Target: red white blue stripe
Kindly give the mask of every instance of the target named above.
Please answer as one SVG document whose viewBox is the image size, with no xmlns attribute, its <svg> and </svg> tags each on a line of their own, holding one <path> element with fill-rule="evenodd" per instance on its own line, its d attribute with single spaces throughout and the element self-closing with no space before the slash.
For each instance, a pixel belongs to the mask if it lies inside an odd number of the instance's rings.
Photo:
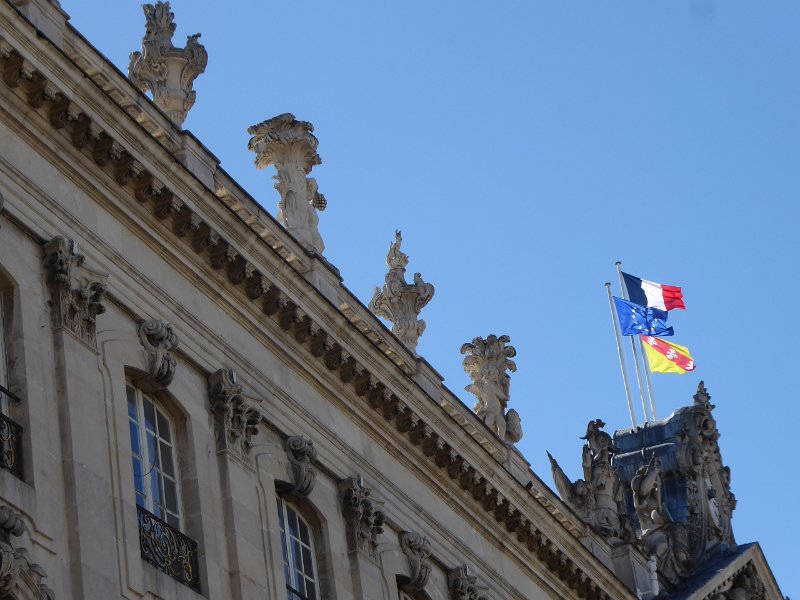
<svg viewBox="0 0 800 600">
<path fill-rule="evenodd" d="M 661 310 L 668 311 L 674 309 L 685 309 L 682 291 L 680 287 L 661 284 L 639 278 L 623 272 L 622 274 L 629 301 L 647 307 L 657 308 Z"/>
</svg>

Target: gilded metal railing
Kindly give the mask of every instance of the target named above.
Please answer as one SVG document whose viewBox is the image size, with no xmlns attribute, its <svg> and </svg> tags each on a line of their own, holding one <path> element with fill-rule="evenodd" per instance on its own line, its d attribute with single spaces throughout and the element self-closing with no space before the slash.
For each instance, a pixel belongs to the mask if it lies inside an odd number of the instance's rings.
<svg viewBox="0 0 800 600">
<path fill-rule="evenodd" d="M 137 505 L 138 520 L 141 552 L 142 558 L 149 562 L 163 572 L 191 588 L 199 592 L 199 578 L 197 548 L 197 543 L 148 511 Z"/>
<path fill-rule="evenodd" d="M 21 445 L 23 428 L 9 417 L 0 412 L 0 467 L 10 472 L 20 478 L 22 477 L 21 452 Z M 4 395 L 14 402 L 21 402 L 19 398 L 0 384 L 0 398 Z"/>
</svg>

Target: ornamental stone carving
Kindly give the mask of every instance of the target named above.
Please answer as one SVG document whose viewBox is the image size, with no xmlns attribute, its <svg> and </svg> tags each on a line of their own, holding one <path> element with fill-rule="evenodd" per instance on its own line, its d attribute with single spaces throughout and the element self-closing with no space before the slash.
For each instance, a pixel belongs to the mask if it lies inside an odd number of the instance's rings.
<svg viewBox="0 0 800 600">
<path fill-rule="evenodd" d="M 50 299 L 52 322 L 54 329 L 63 328 L 70 331 L 85 342 L 94 347 L 96 343 L 96 317 L 105 312 L 104 297 L 106 290 L 105 284 L 98 280 L 106 276 L 84 268 L 84 256 L 77 254 L 75 242 L 58 235 L 45 245 L 44 267 Z"/>
<path fill-rule="evenodd" d="M 128 75 L 133 84 L 143 92 L 152 92 L 154 102 L 179 126 L 183 123 L 188 112 L 195 103 L 196 93 L 193 89 L 193 82 L 206 68 L 208 57 L 206 50 L 198 41 L 200 34 L 189 35 L 185 48 L 176 48 L 171 41 L 176 28 L 169 3 L 159 1 L 154 5 L 145 3 L 142 7 L 146 18 L 146 32 L 142 42 L 142 52 L 131 52 Z"/>
<path fill-rule="evenodd" d="M 482 589 L 478 587 L 476 576 L 470 574 L 468 567 L 464 564 L 449 570 L 447 574 L 448 580 L 448 586 L 451 600 L 488 600 Z"/>
<path fill-rule="evenodd" d="M 142 382 L 147 384 L 144 390 L 151 392 L 167 388 L 172 381 L 176 370 L 177 362 L 172 353 L 178 348 L 179 339 L 171 324 L 162 320 L 153 319 L 139 322 L 137 333 L 141 343 L 147 355 L 148 373 Z"/>
<path fill-rule="evenodd" d="M 402 531 L 399 535 L 400 546 L 409 563 L 409 576 L 398 576 L 399 587 L 403 590 L 412 593 L 423 589 L 428 581 L 431 571 L 431 565 L 429 559 L 432 547 L 426 536 L 416 533 Z"/>
<path fill-rule="evenodd" d="M 318 230 L 319 219 L 317 213 L 325 210 L 327 203 L 325 196 L 318 192 L 316 179 L 307 177 L 313 167 L 322 162 L 317 152 L 318 140 L 313 134 L 313 124 L 296 120 L 293 114 L 285 113 L 249 127 L 247 132 L 252 136 L 248 144 L 248 149 L 256 153 L 255 165 L 259 170 L 273 164 L 276 168 L 275 187 L 280 195 L 277 219 L 308 250 L 322 255 L 324 244 Z"/>
<path fill-rule="evenodd" d="M 340 489 L 343 514 L 346 518 L 348 546 L 348 552 L 361 552 L 371 557 L 375 557 L 375 548 L 378 535 L 383 532 L 383 527 L 385 516 L 382 507 L 382 503 L 373 497 L 371 488 L 365 486 L 361 476 L 347 478 L 339 484 Z"/>
<path fill-rule="evenodd" d="M 316 472 L 313 467 L 313 463 L 316 459 L 317 453 L 312 441 L 300 436 L 290 436 L 284 444 L 291 466 L 293 478 L 293 483 L 280 481 L 276 482 L 277 491 L 284 496 L 307 497 L 313 489 L 316 479 Z"/>
<path fill-rule="evenodd" d="M 395 235 L 395 241 L 391 244 L 386 260 L 389 271 L 385 277 L 384 289 L 376 288 L 372 299 L 369 304 L 369 309 L 375 314 L 393 323 L 392 332 L 411 350 L 415 352 L 419 338 L 425 330 L 426 325 L 425 321 L 417 318 L 423 307 L 429 303 L 435 292 L 433 285 L 423 281 L 420 273 L 414 273 L 413 284 L 405 283 L 405 270 L 410 258 L 399 249 L 403 240 L 399 229 Z"/>
<path fill-rule="evenodd" d="M 606 425 L 602 420 L 597 419 L 588 423 L 586 435 L 581 438 L 587 441 L 582 450 L 582 465 L 584 478 L 571 482 L 552 455 L 548 451 L 554 482 L 561 498 L 569 505 L 583 521 L 591 525 L 603 536 L 612 541 L 633 540 L 633 530 L 627 515 L 622 483 L 619 476 L 611 465 L 611 458 L 615 450 L 610 435 L 601 429 Z"/>
<path fill-rule="evenodd" d="M 672 522 L 665 510 L 662 495 L 661 465 L 654 452 L 648 463 L 639 468 L 631 483 L 634 504 L 641 530 L 641 535 L 649 555 L 656 558 L 659 573 L 674 585 L 691 573 L 693 565 L 689 545 L 688 530 L 684 523 Z"/>
<path fill-rule="evenodd" d="M 215 419 L 215 433 L 218 451 L 229 451 L 248 463 L 251 458 L 252 438 L 257 434 L 261 416 L 259 411 L 248 406 L 247 402 L 241 394 L 242 386 L 237 383 L 235 371 L 227 369 L 221 369 L 209 376 L 209 396 L 211 403 L 211 409 Z"/>
<path fill-rule="evenodd" d="M 732 513 L 736 505 L 736 499 L 730 488 L 731 471 L 722 462 L 718 441 L 720 436 L 712 413 L 714 408 L 705 385 L 701 380 L 690 406 L 679 408 L 668 418 L 649 425 L 646 432 L 636 429 L 615 432 L 614 445 L 622 450 L 614 455 L 612 462 L 624 485 L 629 486 L 632 507 L 636 510 L 631 516 L 636 521 L 648 553 L 656 557 L 659 573 L 668 585 L 674 585 L 701 569 L 709 561 L 735 548 L 736 544 L 732 529 Z"/>
<path fill-rule="evenodd" d="M 510 359 L 516 355 L 514 346 L 506 345 L 511 341 L 508 336 L 489 335 L 486 339 L 479 337 L 474 338 L 472 342 L 463 344 L 460 353 L 466 355 L 463 361 L 463 367 L 474 383 L 464 387 L 466 391 L 473 393 L 477 399 L 474 409 L 476 413 L 497 436 L 509 443 L 517 443 L 522 437 L 521 421 L 516 409 L 506 410 L 509 399 L 510 378 L 506 371 L 516 372 L 516 364 Z"/>
<path fill-rule="evenodd" d="M 30 561 L 28 550 L 24 548 L 16 548 L 11 543 L 11 538 L 21 536 L 25 531 L 25 525 L 20 516 L 3 505 L 0 509 L 0 597 L 7 598 L 29 598 L 39 600 L 55 600 L 55 593 L 41 581 L 47 576 L 41 566 Z"/>
</svg>

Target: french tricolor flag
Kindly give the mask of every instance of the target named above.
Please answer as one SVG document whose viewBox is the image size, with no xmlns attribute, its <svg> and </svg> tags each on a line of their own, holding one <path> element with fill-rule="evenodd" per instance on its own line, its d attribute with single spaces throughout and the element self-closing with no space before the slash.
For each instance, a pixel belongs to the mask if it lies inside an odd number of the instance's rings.
<svg viewBox="0 0 800 600">
<path fill-rule="evenodd" d="M 623 272 L 622 274 L 629 301 L 643 306 L 656 308 L 667 311 L 674 309 L 685 309 L 681 287 L 660 284 L 639 278 Z"/>
</svg>

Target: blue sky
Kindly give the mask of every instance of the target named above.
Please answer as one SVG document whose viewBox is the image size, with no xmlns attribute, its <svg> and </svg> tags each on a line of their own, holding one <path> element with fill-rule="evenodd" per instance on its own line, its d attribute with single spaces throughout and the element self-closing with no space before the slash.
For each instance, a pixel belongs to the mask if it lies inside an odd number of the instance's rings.
<svg viewBox="0 0 800 600">
<path fill-rule="evenodd" d="M 173 0 L 178 43 L 199 30 L 210 57 L 207 72 L 196 80 L 197 102 L 184 124 L 222 160 L 222 166 L 275 215 L 277 199 L 269 173 L 254 170 L 246 127 L 285 111 L 314 123 L 323 163 L 313 171 L 329 205 L 319 222 L 329 260 L 340 268 L 346 284 L 365 304 L 385 276 L 385 254 L 395 229 L 402 229 L 410 267 L 436 286 L 436 296 L 421 314 L 428 324 L 418 350 L 446 379 L 446 385 L 471 405 L 458 347 L 478 335 L 508 334 L 518 352 L 510 402 L 521 414 L 525 436 L 519 445 L 543 480 L 551 482 L 545 450 L 550 450 L 573 479 L 579 476 L 581 437 L 589 420 L 602 417 L 610 430 L 630 425 L 603 283 L 615 280 L 614 261 L 640 277 L 684 287 L 687 310 L 671 314 L 675 342 L 689 347 L 699 367 L 693 375 L 653 375 L 660 417 L 689 402 L 700 379 L 704 379 L 715 403 L 723 459 L 732 469 L 732 487 L 738 499 L 733 526 L 738 542 L 760 541 L 784 594 L 800 595 L 794 540 L 800 538 L 798 519 L 791 514 L 800 486 L 793 441 L 799 418 L 791 299 L 799 297 L 797 224 L 800 177 L 800 3 L 705 0 L 582 2 L 364 1 L 300 2 Z M 61 0 L 74 25 L 124 72 L 130 51 L 139 49 L 145 21 L 138 1 Z"/>
</svg>

